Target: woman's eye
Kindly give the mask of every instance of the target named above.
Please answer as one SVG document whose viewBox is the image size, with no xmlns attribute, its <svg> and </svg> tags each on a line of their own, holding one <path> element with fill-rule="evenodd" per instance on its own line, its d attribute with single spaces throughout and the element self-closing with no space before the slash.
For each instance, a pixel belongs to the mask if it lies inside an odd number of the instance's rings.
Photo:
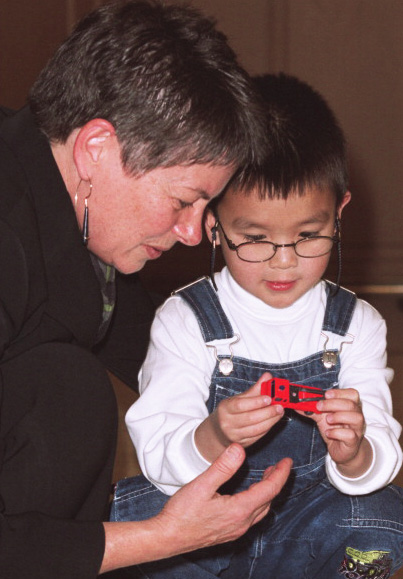
<svg viewBox="0 0 403 579">
<path fill-rule="evenodd" d="M 193 206 L 193 202 L 187 202 L 180 199 L 178 199 L 179 208 L 182 210 Z"/>
</svg>

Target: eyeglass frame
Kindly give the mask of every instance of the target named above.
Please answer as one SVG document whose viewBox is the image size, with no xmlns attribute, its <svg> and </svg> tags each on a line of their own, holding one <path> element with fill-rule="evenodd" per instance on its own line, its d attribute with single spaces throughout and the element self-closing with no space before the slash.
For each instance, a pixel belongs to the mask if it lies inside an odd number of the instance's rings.
<svg viewBox="0 0 403 579">
<path fill-rule="evenodd" d="M 287 244 L 277 244 L 273 242 L 262 240 L 251 241 L 243 242 L 237 245 L 234 244 L 232 240 L 228 238 L 220 221 L 217 214 L 215 214 L 216 222 L 214 227 L 216 228 L 220 227 L 229 249 L 236 252 L 238 258 L 243 261 L 249 263 L 263 263 L 272 259 L 276 254 L 278 248 L 293 247 L 295 254 L 299 257 L 308 259 L 312 259 L 324 256 L 331 252 L 335 244 L 340 244 L 340 230 L 339 219 L 336 217 L 335 223 L 336 235 L 332 237 L 330 236 L 314 236 L 303 238 L 295 242 Z M 298 254 L 296 248 L 298 244 L 311 239 L 328 239 L 333 242 L 333 246 L 325 253 L 315 256 L 302 256 Z M 254 261 L 247 260 L 239 256 L 238 251 L 239 248 L 246 245 L 252 245 L 255 244 L 264 244 L 271 245 L 274 249 L 273 255 L 267 259 Z"/>
</svg>

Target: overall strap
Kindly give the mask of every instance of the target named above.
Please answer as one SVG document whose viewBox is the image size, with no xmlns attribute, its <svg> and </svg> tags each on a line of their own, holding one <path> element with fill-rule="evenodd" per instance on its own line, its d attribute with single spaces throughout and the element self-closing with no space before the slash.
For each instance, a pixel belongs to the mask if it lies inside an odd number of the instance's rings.
<svg viewBox="0 0 403 579">
<path fill-rule="evenodd" d="M 326 280 L 327 303 L 325 313 L 323 325 L 322 329 L 343 336 L 347 333 L 356 304 L 357 298 L 355 294 L 349 290 L 341 287 L 336 291 L 336 284 Z"/>
<path fill-rule="evenodd" d="M 225 339 L 234 337 L 234 333 L 231 325 L 226 315 L 223 310 L 216 293 L 211 284 L 209 277 L 205 276 L 190 284 L 173 292 L 172 295 L 178 295 L 184 299 L 193 310 L 200 326 L 203 337 L 205 342 L 209 342 L 214 340 Z"/>
</svg>

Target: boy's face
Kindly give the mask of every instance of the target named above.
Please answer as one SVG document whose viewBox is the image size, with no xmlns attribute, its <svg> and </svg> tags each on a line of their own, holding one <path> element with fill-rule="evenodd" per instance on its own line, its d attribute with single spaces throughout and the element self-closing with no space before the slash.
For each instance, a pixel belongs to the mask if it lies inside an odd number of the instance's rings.
<svg viewBox="0 0 403 579">
<path fill-rule="evenodd" d="M 287 199 L 272 199 L 259 200 L 258 195 L 253 192 L 247 196 L 229 190 L 220 202 L 217 211 L 220 222 L 228 238 L 236 245 L 253 240 L 270 241 L 277 244 L 287 244 L 295 242 L 310 234 L 333 237 L 335 233 L 336 206 L 334 196 L 330 190 L 320 190 L 315 187 L 308 187 L 303 196 L 292 195 Z M 272 307 L 283 308 L 290 306 L 310 289 L 322 278 L 330 258 L 330 253 L 320 257 L 306 258 L 297 256 L 293 247 L 278 248 L 274 256 L 268 261 L 253 263 L 242 261 L 237 255 L 236 251 L 230 250 L 220 227 L 217 232 L 217 241 L 221 246 L 226 264 L 233 277 L 242 288 Z M 210 211 L 207 216 L 206 229 L 211 240 L 211 228 L 216 221 Z M 343 208 L 351 199 L 348 191 L 336 213 L 340 217 Z"/>
</svg>

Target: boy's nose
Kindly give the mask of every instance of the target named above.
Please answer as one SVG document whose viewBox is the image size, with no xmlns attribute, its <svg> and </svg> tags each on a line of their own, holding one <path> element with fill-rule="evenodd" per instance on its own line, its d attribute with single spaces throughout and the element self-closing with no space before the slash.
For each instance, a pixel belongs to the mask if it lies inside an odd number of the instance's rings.
<svg viewBox="0 0 403 579">
<path fill-rule="evenodd" d="M 276 268 L 285 269 L 296 266 L 298 262 L 298 256 L 296 255 L 294 247 L 290 246 L 288 247 L 278 247 L 276 252 L 274 256 L 268 262 L 272 268 Z"/>
</svg>

